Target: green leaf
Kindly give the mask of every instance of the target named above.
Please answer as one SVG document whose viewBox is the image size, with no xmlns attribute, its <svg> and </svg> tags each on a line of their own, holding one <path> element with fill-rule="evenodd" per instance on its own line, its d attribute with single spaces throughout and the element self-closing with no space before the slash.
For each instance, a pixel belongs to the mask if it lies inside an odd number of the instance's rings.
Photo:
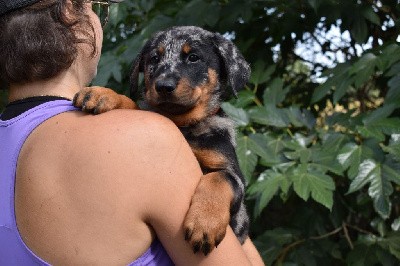
<svg viewBox="0 0 400 266">
<path fill-rule="evenodd" d="M 265 105 L 269 104 L 274 106 L 279 104 L 285 99 L 286 95 L 289 91 L 289 88 L 283 89 L 283 80 L 279 78 L 275 78 L 267 88 L 265 89 L 263 97 L 263 101 Z"/>
<path fill-rule="evenodd" d="M 392 118 L 385 118 L 377 120 L 370 121 L 368 120 L 364 120 L 364 126 L 357 126 L 356 129 L 360 134 L 366 138 L 374 138 L 380 141 L 384 141 L 385 139 L 385 134 L 388 135 L 395 134 L 399 132 L 400 132 L 400 118 L 394 117 Z"/>
<path fill-rule="evenodd" d="M 124 20 L 124 19 L 127 15 L 127 9 L 125 5 L 123 5 L 126 3 L 122 3 L 124 4 L 113 5 L 110 6 L 109 17 L 109 24 L 113 26 L 115 26 L 119 24 L 120 22 Z"/>
<path fill-rule="evenodd" d="M 316 144 L 310 147 L 312 158 L 311 157 L 312 164 L 316 164 L 319 169 L 323 169 L 325 171 L 330 171 L 340 176 L 343 175 L 343 168 L 336 159 L 338 151 L 342 145 L 341 137 L 335 138 L 331 137 L 326 141 L 321 144 Z M 337 142 L 332 143 L 331 139 L 335 139 Z"/>
<path fill-rule="evenodd" d="M 349 73 L 352 74 L 356 74 L 367 69 L 372 66 L 376 66 L 375 65 L 377 58 L 377 56 L 372 53 L 366 53 L 351 67 Z"/>
<path fill-rule="evenodd" d="M 400 101 L 400 74 L 392 77 L 388 82 L 389 89 L 386 95 L 385 100 L 386 103 L 397 103 L 397 105 Z"/>
<path fill-rule="evenodd" d="M 347 75 L 343 75 L 343 76 L 338 82 L 338 84 L 335 88 L 333 96 L 333 103 L 337 103 L 347 92 L 351 85 L 354 81 L 354 78 Z"/>
<path fill-rule="evenodd" d="M 374 138 L 380 141 L 384 141 L 385 140 L 385 136 L 380 129 L 373 127 L 361 126 L 357 126 L 356 129 L 360 135 L 361 134 L 364 138 Z"/>
<path fill-rule="evenodd" d="M 315 126 L 316 120 L 312 113 L 305 109 L 306 110 L 300 110 L 300 108 L 295 106 L 290 106 L 289 108 L 283 109 L 281 110 L 284 110 L 289 121 L 294 127 L 306 127 L 309 129 L 311 129 Z"/>
<path fill-rule="evenodd" d="M 369 80 L 375 71 L 375 67 L 377 63 L 378 59 L 374 54 L 370 53 L 366 53 L 354 64 L 349 73 L 354 75 L 355 87 L 358 88 L 362 85 L 368 80 Z"/>
<path fill-rule="evenodd" d="M 286 142 L 286 147 L 290 148 L 295 150 L 299 148 L 305 148 L 309 146 L 312 142 L 314 140 L 315 136 L 311 135 L 307 136 L 300 133 L 296 133 L 292 138 L 293 139 L 289 142 Z"/>
<path fill-rule="evenodd" d="M 140 2 L 140 6 L 144 11 L 148 12 L 153 8 L 155 4 L 155 0 L 141 0 Z"/>
<path fill-rule="evenodd" d="M 107 52 L 102 55 L 99 62 L 97 74 L 95 78 L 92 82 L 92 84 L 100 86 L 106 86 L 108 82 L 108 81 L 113 74 L 115 68 L 119 68 L 120 66 L 118 62 L 116 61 L 114 56 L 111 52 Z"/>
<path fill-rule="evenodd" d="M 248 183 L 250 183 L 251 178 L 258 161 L 258 158 L 256 154 L 250 149 L 249 144 L 249 138 L 246 136 L 240 136 L 242 137 L 238 137 L 237 142 L 236 151 L 238 158 L 240 168 L 242 171 Z"/>
<path fill-rule="evenodd" d="M 293 188 L 297 195 L 305 201 L 309 200 L 311 190 L 309 184 L 307 176 L 307 169 L 304 168 L 304 166 L 300 166 L 296 169 L 295 169 L 292 176 Z"/>
<path fill-rule="evenodd" d="M 207 11 L 201 14 L 204 16 L 203 19 L 203 23 L 206 25 L 213 27 L 216 25 L 220 16 L 220 11 L 221 9 L 219 4 L 215 2 L 210 2 L 212 3 L 207 3 Z"/>
<path fill-rule="evenodd" d="M 342 166 L 345 170 L 349 168 L 348 174 L 351 179 L 355 178 L 358 172 L 359 168 L 359 166 L 365 159 L 370 158 L 373 156 L 373 152 L 369 147 L 362 145 L 358 145 L 354 143 L 350 142 L 345 145 L 340 151 L 337 156 L 337 160 Z"/>
<path fill-rule="evenodd" d="M 170 17 L 167 16 L 163 14 L 157 14 L 156 16 L 152 17 L 152 18 L 147 25 L 140 33 L 139 38 L 141 37 L 145 39 L 150 38 L 152 34 L 158 31 L 174 24 L 174 20 Z M 133 38 L 129 39 L 133 42 L 135 41 L 135 38 Z"/>
<path fill-rule="evenodd" d="M 320 172 L 314 171 L 309 171 L 306 166 L 302 165 L 295 170 L 292 175 L 293 186 L 294 190 L 303 200 L 307 201 L 310 195 L 313 199 L 321 204 L 327 208 L 331 210 L 333 205 L 333 192 L 335 188 L 335 185 L 331 177 Z"/>
<path fill-rule="evenodd" d="M 352 193 L 360 189 L 370 182 L 372 177 L 377 176 L 381 173 L 379 173 L 378 165 L 372 160 L 365 160 L 360 164 L 359 168 L 359 172 L 350 185 L 349 190 L 347 193 Z"/>
<path fill-rule="evenodd" d="M 373 124 L 374 122 L 378 122 L 385 118 L 389 117 L 397 107 L 395 104 L 385 104 L 385 105 L 379 108 L 378 108 L 370 113 L 363 120 L 364 124 L 369 125 L 369 124 Z"/>
<path fill-rule="evenodd" d="M 370 122 L 370 121 L 365 120 L 364 122 L 366 127 L 373 129 L 380 130 L 385 134 L 388 135 L 395 134 L 400 132 L 400 118 L 394 117 L 392 118 L 385 118 Z"/>
<path fill-rule="evenodd" d="M 349 77 L 349 71 L 352 67 L 353 66 L 347 63 L 341 63 L 343 64 L 338 64 L 335 68 L 328 70 L 324 72 L 324 77 L 328 78 L 325 82 L 321 83 L 314 91 L 311 99 L 311 103 L 314 103 L 320 100 L 325 97 L 329 93 L 331 89 L 335 88 L 337 84 L 338 84 L 343 81 L 341 80 L 348 79 Z"/>
<path fill-rule="evenodd" d="M 345 143 L 347 143 L 349 139 L 347 135 L 341 133 L 335 132 L 328 132 L 330 133 L 326 133 L 321 136 L 323 148 L 328 152 L 330 152 L 334 154 L 338 153 Z"/>
<path fill-rule="evenodd" d="M 352 193 L 359 190 L 367 184 L 370 183 L 368 191 L 369 196 L 373 199 L 375 212 L 376 211 L 382 218 L 386 219 L 389 217 L 391 209 L 391 202 L 389 197 L 393 192 L 393 188 L 390 182 L 382 173 L 381 165 L 372 160 L 368 159 L 361 163 L 358 174 L 352 182 L 349 189 L 348 193 Z"/>
<path fill-rule="evenodd" d="M 399 62 L 392 65 L 391 65 L 390 69 L 388 71 L 385 75 L 385 76 L 390 77 L 398 75 L 400 72 L 400 62 Z"/>
<path fill-rule="evenodd" d="M 252 134 L 250 135 L 249 136 L 249 148 L 264 160 L 264 162 L 268 164 L 269 165 L 273 165 L 277 164 L 282 163 L 282 161 L 279 155 L 279 152 L 280 148 L 273 146 L 276 140 L 272 138 L 262 134 Z"/>
<path fill-rule="evenodd" d="M 249 110 L 248 114 L 253 121 L 260 124 L 265 125 L 279 127 L 287 127 L 289 124 L 288 118 L 286 115 L 284 110 L 276 108 L 276 107 L 269 105 L 268 105 L 263 108 L 264 107 L 255 107 Z"/>
<path fill-rule="evenodd" d="M 388 81 L 389 90 L 388 91 L 385 98 L 385 102 L 388 103 L 393 103 L 397 104 L 400 103 L 400 89 L 399 91 L 400 83 L 400 75 L 396 75 Z"/>
<path fill-rule="evenodd" d="M 395 183 L 395 184 L 400 185 L 400 160 L 399 160 L 392 155 L 388 154 L 390 155 L 387 155 L 383 165 L 382 166 L 382 175 L 388 180 Z"/>
<path fill-rule="evenodd" d="M 374 201 L 374 207 L 377 212 L 381 217 L 385 219 L 389 218 L 390 213 L 392 204 L 389 197 L 393 192 L 393 188 L 389 180 L 388 180 L 382 175 L 378 176 L 371 176 L 371 184 L 368 191 L 369 195 Z"/>
<path fill-rule="evenodd" d="M 380 217 L 376 217 L 370 222 L 370 226 L 379 233 L 380 236 L 383 237 L 387 234 L 387 227 L 385 221 L 385 220 Z"/>
<path fill-rule="evenodd" d="M 326 96 L 334 86 L 335 82 L 335 80 L 333 79 L 329 79 L 325 82 L 324 82 L 321 84 L 314 90 L 311 101 L 313 103 L 317 102 Z"/>
<path fill-rule="evenodd" d="M 338 162 L 337 163 L 333 157 L 330 164 L 329 164 L 323 161 L 322 162 L 318 162 L 314 161 L 309 163 L 310 167 L 313 167 L 319 169 L 324 172 L 331 172 L 339 176 L 343 176 L 343 171 Z M 312 152 L 314 152 L 313 150 Z"/>
<path fill-rule="evenodd" d="M 272 65 L 267 68 L 266 67 L 264 60 L 257 60 L 252 66 L 252 71 L 250 79 L 250 83 L 257 85 L 264 83 L 269 80 L 271 75 L 275 70 L 276 69 L 276 65 Z"/>
<path fill-rule="evenodd" d="M 247 90 L 243 90 L 238 92 L 238 98 L 231 101 L 231 102 L 234 106 L 238 108 L 242 108 L 246 107 L 250 104 L 253 103 L 256 98 L 255 94 L 251 91 Z"/>
<path fill-rule="evenodd" d="M 398 74 L 400 72 L 393 72 L 397 70 L 394 64 L 400 60 L 400 46 L 397 44 L 393 43 L 388 45 L 383 49 L 383 50 L 380 56 L 379 55 L 380 61 L 379 59 L 380 65 L 378 65 L 381 71 L 385 71 L 390 67 L 392 67 L 386 75 L 386 76 L 390 76 Z"/>
<path fill-rule="evenodd" d="M 187 3 L 179 12 L 177 15 L 178 20 L 176 24 L 187 25 L 203 25 L 214 26 L 218 20 L 220 11 L 220 7 L 217 3 L 213 2 L 209 3 L 203 0 L 192 0 Z"/>
<path fill-rule="evenodd" d="M 400 260 L 400 232 L 392 232 L 394 233 L 390 233 L 386 238 L 380 239 L 379 239 L 378 243 L 381 247 L 385 249 L 389 249 L 390 253 Z"/>
<path fill-rule="evenodd" d="M 337 157 L 337 159 L 342 166 L 346 169 L 353 164 L 354 158 L 353 160 L 354 157 L 359 158 L 361 153 L 360 150 L 360 146 L 354 143 L 349 143 L 345 145 L 340 152 Z"/>
<path fill-rule="evenodd" d="M 353 36 L 353 37 L 357 43 L 361 44 L 365 42 L 367 38 L 368 33 L 368 29 L 367 24 L 365 20 L 362 16 L 358 15 L 357 14 L 354 18 L 354 21 L 352 27 L 350 31 Z"/>
<path fill-rule="evenodd" d="M 291 152 L 284 152 L 285 157 L 289 159 L 294 161 L 299 160 L 301 164 L 302 163 L 306 163 L 310 161 L 311 156 L 311 152 L 309 149 L 305 148 L 300 148 L 295 151 Z"/>
<path fill-rule="evenodd" d="M 248 125 L 250 121 L 248 116 L 244 109 L 235 107 L 231 104 L 227 102 L 223 103 L 222 102 L 221 106 L 224 111 L 228 116 L 232 118 L 237 126 L 246 126 Z"/>
<path fill-rule="evenodd" d="M 388 146 L 383 146 L 384 151 L 390 153 L 388 154 L 392 154 L 399 162 L 400 160 L 400 134 L 392 134 Z"/>
<path fill-rule="evenodd" d="M 258 194 L 258 198 L 256 207 L 254 211 L 255 217 L 258 217 L 269 202 L 278 191 L 281 185 L 281 183 L 285 178 L 285 176 L 279 173 L 271 171 L 272 170 L 267 170 L 260 175 L 257 182 L 252 185 L 248 190 L 250 194 Z"/>
<path fill-rule="evenodd" d="M 376 14 L 371 6 L 370 6 L 366 8 L 362 11 L 363 16 L 368 20 L 373 23 L 379 26 L 381 25 L 380 19 L 378 15 Z"/>
</svg>

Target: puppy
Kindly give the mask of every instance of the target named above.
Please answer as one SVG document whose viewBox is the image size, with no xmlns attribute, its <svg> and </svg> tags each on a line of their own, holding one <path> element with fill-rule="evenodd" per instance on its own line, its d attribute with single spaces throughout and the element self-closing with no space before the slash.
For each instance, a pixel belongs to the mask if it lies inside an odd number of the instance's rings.
<svg viewBox="0 0 400 266">
<path fill-rule="evenodd" d="M 192 199 L 191 205 L 184 222 L 185 238 L 192 245 L 194 252 L 201 251 L 206 255 L 223 240 L 228 223 L 242 244 L 248 236 L 249 221 L 244 202 L 245 180 L 240 170 L 235 151 L 235 137 L 234 124 L 224 113 L 220 106 L 222 100 L 229 95 L 227 89 L 228 85 L 234 95 L 246 84 L 250 75 L 250 67 L 233 43 L 217 33 L 212 33 L 198 27 L 182 26 L 168 29 L 157 33 L 145 45 L 134 61 L 131 76 L 131 96 L 137 92 L 140 71 L 144 73 L 143 109 L 154 111 L 168 117 L 178 126 L 190 145 L 204 173 Z M 97 87 L 89 87 L 78 93 L 74 99 L 74 105 L 90 112 L 99 113 L 118 108 L 139 108 L 128 97 L 120 95 L 109 89 Z"/>
</svg>

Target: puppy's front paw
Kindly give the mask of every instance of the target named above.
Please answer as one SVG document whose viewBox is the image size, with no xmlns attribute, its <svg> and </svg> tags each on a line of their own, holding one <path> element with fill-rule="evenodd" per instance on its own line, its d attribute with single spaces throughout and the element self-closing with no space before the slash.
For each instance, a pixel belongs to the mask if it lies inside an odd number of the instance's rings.
<svg viewBox="0 0 400 266">
<path fill-rule="evenodd" d="M 218 172 L 213 172 L 202 177 L 198 186 L 192 199 L 191 205 L 185 218 L 184 224 L 185 238 L 191 245 L 194 253 L 200 251 L 207 255 L 223 240 L 230 218 L 230 205 L 233 193 L 229 184 L 220 176 Z"/>
<path fill-rule="evenodd" d="M 80 108 L 84 111 L 91 113 L 98 114 L 103 113 L 109 111 L 113 109 L 137 109 L 136 104 L 132 100 L 125 96 L 121 95 L 110 89 L 102 87 L 88 87 L 84 88 L 77 93 L 74 97 L 73 102 L 74 106 Z"/>
<path fill-rule="evenodd" d="M 210 253 L 214 248 L 218 246 L 225 236 L 226 230 L 229 223 L 229 211 L 217 211 L 217 209 L 223 209 L 216 206 L 210 206 L 212 211 L 209 210 L 199 201 L 192 204 L 185 219 L 184 226 L 185 234 L 185 238 L 191 245 L 194 253 L 201 251 L 206 255 Z M 211 203 L 211 205 L 218 205 L 218 203 Z"/>
</svg>

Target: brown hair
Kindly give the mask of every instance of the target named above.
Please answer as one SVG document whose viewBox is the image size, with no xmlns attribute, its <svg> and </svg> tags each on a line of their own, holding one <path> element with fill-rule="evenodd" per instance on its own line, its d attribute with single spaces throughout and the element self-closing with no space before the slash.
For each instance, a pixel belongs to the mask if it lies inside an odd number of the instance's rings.
<svg viewBox="0 0 400 266">
<path fill-rule="evenodd" d="M 7 83 L 23 83 L 40 80 L 45 80 L 56 76 L 65 70 L 69 68 L 76 58 L 78 49 L 77 43 L 85 43 L 91 45 L 92 49 L 91 57 L 97 54 L 94 28 L 84 10 L 84 0 L 71 0 L 72 4 L 72 8 L 67 5 L 67 0 L 42 0 L 35 4 L 25 8 L 7 14 L 0 17 L 0 78 Z"/>
</svg>

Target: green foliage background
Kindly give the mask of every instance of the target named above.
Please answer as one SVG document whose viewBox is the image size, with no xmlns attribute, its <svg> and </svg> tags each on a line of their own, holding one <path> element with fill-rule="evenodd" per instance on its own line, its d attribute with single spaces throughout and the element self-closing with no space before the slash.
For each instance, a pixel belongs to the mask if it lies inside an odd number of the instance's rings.
<svg viewBox="0 0 400 266">
<path fill-rule="evenodd" d="M 251 80 L 236 100 L 224 103 L 223 108 L 238 124 L 237 151 L 241 167 L 248 181 L 247 202 L 252 221 L 251 235 L 267 265 L 370 265 L 399 265 L 400 255 L 400 49 L 399 41 L 400 9 L 398 0 L 190 0 L 127 0 L 121 4 L 112 6 L 110 23 L 105 29 L 105 39 L 102 57 L 94 84 L 107 86 L 128 96 L 130 64 L 146 40 L 156 31 L 175 25 L 195 25 L 224 34 L 232 39 L 252 66 Z M 338 34 L 332 36 L 334 29 Z"/>
</svg>

